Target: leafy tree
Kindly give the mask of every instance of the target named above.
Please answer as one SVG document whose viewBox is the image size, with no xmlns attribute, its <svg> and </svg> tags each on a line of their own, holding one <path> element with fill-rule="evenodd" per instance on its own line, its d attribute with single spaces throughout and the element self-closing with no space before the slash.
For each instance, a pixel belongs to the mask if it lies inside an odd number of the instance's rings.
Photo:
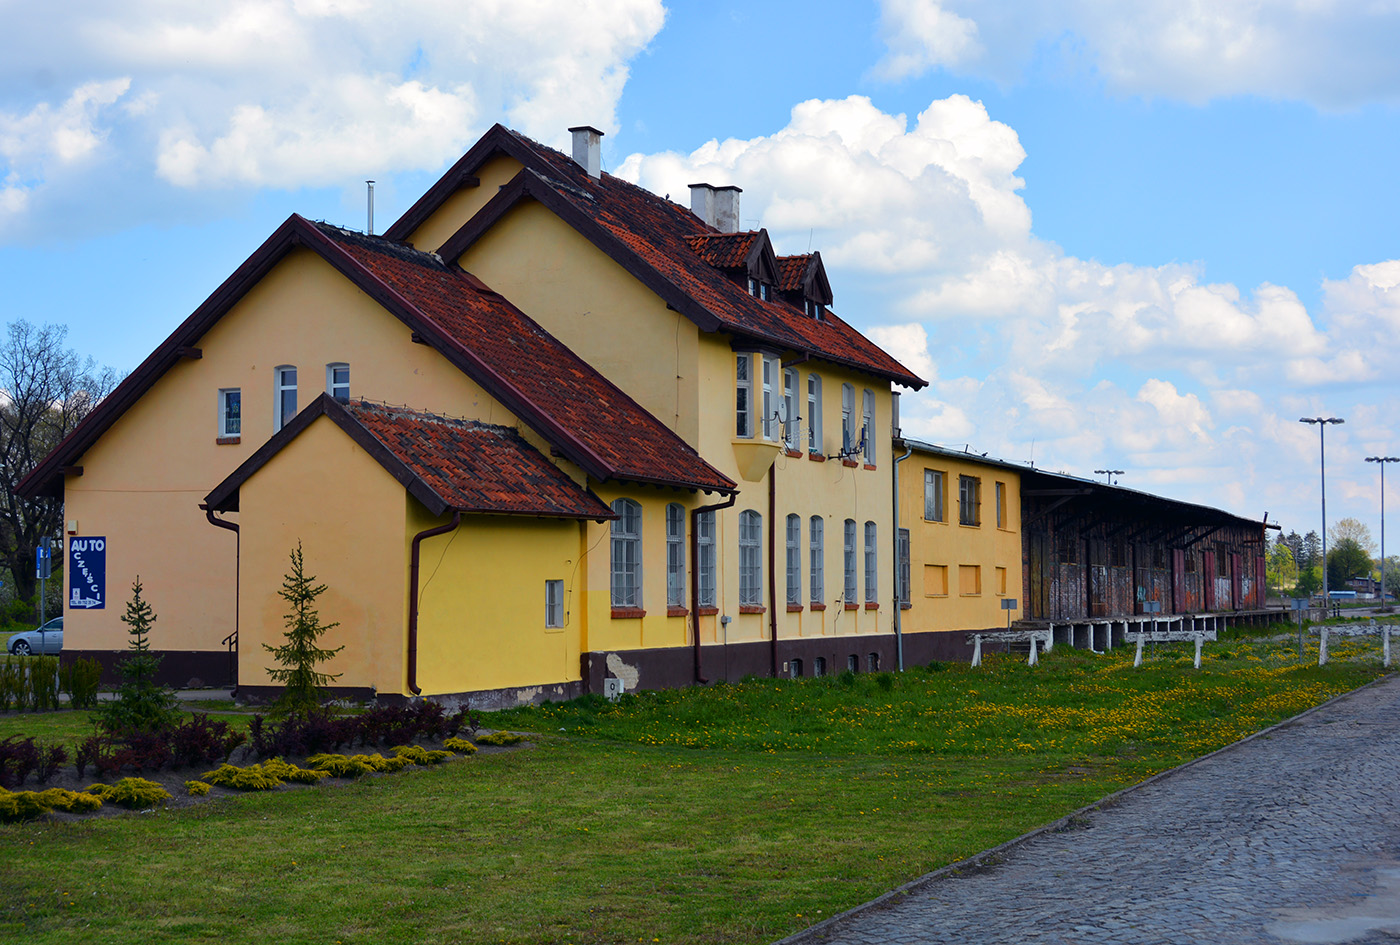
<svg viewBox="0 0 1400 945">
<path fill-rule="evenodd" d="M 75 352 L 64 347 L 67 328 L 50 324 L 40 328 L 23 321 L 9 323 L 5 340 L 0 345 L 0 478 L 3 482 L 3 493 L 0 497 L 0 564 L 11 573 L 15 599 L 34 600 L 37 580 L 34 571 L 35 550 L 42 538 L 62 534 L 62 494 L 25 499 L 16 494 L 16 485 L 80 422 L 115 385 L 117 377 L 109 368 L 98 369 L 92 359 L 81 360 Z"/>
<path fill-rule="evenodd" d="M 1331 589 L 1344 589 L 1348 580 L 1358 577 L 1369 576 L 1373 564 L 1370 557 L 1355 537 L 1341 537 L 1328 551 L 1328 584 Z"/>
<path fill-rule="evenodd" d="M 115 699 L 98 705 L 98 725 L 112 734 L 155 731 L 178 724 L 180 713 L 177 701 L 172 691 L 157 684 L 155 678 L 162 658 L 150 650 L 148 635 L 157 617 L 149 603 L 142 596 L 143 587 L 138 575 L 132 586 L 132 595 L 120 620 L 128 625 L 129 653 L 122 661 L 119 668 L 122 680 Z"/>
<path fill-rule="evenodd" d="M 315 584 L 315 576 L 305 574 L 301 541 L 290 555 L 291 569 L 285 577 L 280 595 L 290 604 L 291 610 L 285 615 L 286 643 L 275 648 L 267 644 L 262 645 L 282 667 L 266 670 L 273 681 L 284 684 L 285 688 L 274 707 L 274 714 L 282 716 L 316 707 L 325 695 L 324 687 L 342 675 L 322 673 L 315 667 L 330 660 L 344 648 L 327 649 L 317 646 L 320 636 L 340 623 L 321 624 L 315 600 L 328 588 L 323 584 Z"/>
<path fill-rule="evenodd" d="M 1321 570 L 1318 566 L 1299 571 L 1297 584 L 1292 595 L 1298 597 L 1309 597 L 1320 590 L 1322 586 Z"/>
<path fill-rule="evenodd" d="M 1355 518 L 1347 517 L 1339 520 L 1328 529 L 1329 546 L 1338 546 L 1347 540 L 1353 541 L 1360 550 L 1369 556 L 1375 554 L 1376 548 L 1368 526 Z"/>
<path fill-rule="evenodd" d="M 1281 535 L 1270 550 L 1266 565 L 1266 579 L 1269 587 L 1279 589 L 1290 587 L 1297 583 L 1298 569 L 1291 549 Z"/>
</svg>

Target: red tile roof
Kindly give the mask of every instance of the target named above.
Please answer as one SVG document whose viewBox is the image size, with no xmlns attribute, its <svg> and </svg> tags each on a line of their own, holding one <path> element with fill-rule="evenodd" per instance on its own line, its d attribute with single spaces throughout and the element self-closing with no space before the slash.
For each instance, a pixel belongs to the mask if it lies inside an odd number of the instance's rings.
<svg viewBox="0 0 1400 945">
<path fill-rule="evenodd" d="M 576 484 L 568 475 L 527 443 L 511 428 L 446 417 L 362 401 L 354 401 L 344 406 L 347 413 L 442 500 L 447 508 L 467 511 L 577 518 L 608 518 L 612 513 L 608 506 Z"/>
<path fill-rule="evenodd" d="M 685 241 L 694 252 L 709 265 L 724 268 L 734 268 L 746 266 L 749 255 L 759 235 L 756 231 L 735 233 L 709 233 L 697 234 L 685 237 Z"/>
<path fill-rule="evenodd" d="M 724 236 L 683 207 L 605 172 L 596 180 L 565 155 L 497 124 L 413 207 L 386 232 L 390 237 L 405 238 L 455 191 L 457 184 L 496 152 L 509 153 L 526 167 L 438 250 L 452 262 L 517 201 L 529 195 L 549 207 L 705 330 L 718 330 L 806 354 L 916 388 L 927 384 L 851 326 L 834 316 L 817 321 L 785 301 L 756 299 L 692 248 L 692 238 Z"/>
<path fill-rule="evenodd" d="M 778 289 L 786 291 L 802 291 L 804 287 L 804 281 L 809 264 L 812 258 L 811 254 L 777 257 L 779 280 Z"/>
<path fill-rule="evenodd" d="M 538 410 L 557 432 L 574 438 L 602 467 L 591 471 L 596 477 L 660 483 L 720 491 L 731 491 L 736 484 L 702 459 L 693 448 L 507 300 L 458 267 L 445 265 L 439 258 L 381 238 L 368 237 L 321 223 L 315 227 L 476 359 L 515 396 L 505 398 L 505 405 L 518 412 L 522 402 Z M 549 428 L 539 432 L 551 439 Z"/>
</svg>

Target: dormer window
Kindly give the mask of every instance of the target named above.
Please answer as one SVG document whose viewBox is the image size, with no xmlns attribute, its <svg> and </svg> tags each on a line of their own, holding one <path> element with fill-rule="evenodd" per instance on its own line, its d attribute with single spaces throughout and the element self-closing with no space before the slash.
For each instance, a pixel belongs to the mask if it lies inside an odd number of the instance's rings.
<svg viewBox="0 0 1400 945">
<path fill-rule="evenodd" d="M 748 291 L 751 296 L 766 301 L 770 300 L 771 294 L 771 287 L 767 284 L 750 276 L 748 279 Z"/>
<path fill-rule="evenodd" d="M 806 314 L 810 317 L 816 320 L 821 320 L 825 312 L 825 307 L 821 302 L 810 299 L 806 299 Z"/>
</svg>

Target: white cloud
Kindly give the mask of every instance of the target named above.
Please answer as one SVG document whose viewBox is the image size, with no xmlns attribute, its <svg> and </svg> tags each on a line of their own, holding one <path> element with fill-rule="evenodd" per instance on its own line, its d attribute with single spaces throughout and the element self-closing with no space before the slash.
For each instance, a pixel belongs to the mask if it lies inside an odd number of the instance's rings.
<svg viewBox="0 0 1400 945">
<path fill-rule="evenodd" d="M 45 202 L 73 204 L 84 187 L 101 194 L 120 174 L 124 192 L 148 209 L 161 183 L 190 192 L 226 188 L 320 186 L 394 172 L 435 169 L 456 156 L 498 115 L 528 134 L 557 145 L 567 141 L 567 126 L 583 122 L 614 131 L 618 101 L 632 60 L 661 28 L 666 14 L 659 0 L 587 0 L 566 4 L 542 0 L 478 0 L 469 10 L 424 0 L 242 0 L 204 5 L 135 0 L 119 6 L 76 0 L 60 18 L 35 5 L 7 8 L 7 28 L 0 40 L 0 82 L 11 110 L 0 109 L 0 216 L 14 237 Z M 80 157 L 94 163 L 81 178 L 55 169 Z"/>
<path fill-rule="evenodd" d="M 1327 0 L 1215 0 L 1208 4 L 1163 0 L 1142 0 L 1127 4 L 1110 0 L 1073 0 L 1052 4 L 1011 3 L 1006 0 L 882 0 L 881 28 L 888 50 L 876 73 L 891 78 L 907 78 L 937 68 L 1014 83 L 1038 56 L 1053 56 L 1101 79 L 1116 91 L 1200 102 L 1223 96 L 1250 95 L 1307 101 L 1326 107 L 1346 107 L 1373 100 L 1394 101 L 1400 92 L 1400 63 L 1392 53 L 1400 36 L 1400 5 L 1388 2 L 1340 3 Z"/>
</svg>

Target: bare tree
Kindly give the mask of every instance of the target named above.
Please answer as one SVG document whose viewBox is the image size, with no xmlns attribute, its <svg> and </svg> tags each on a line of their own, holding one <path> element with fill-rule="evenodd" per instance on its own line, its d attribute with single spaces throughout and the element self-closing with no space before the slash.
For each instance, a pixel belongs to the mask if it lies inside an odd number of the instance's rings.
<svg viewBox="0 0 1400 945">
<path fill-rule="evenodd" d="M 1353 540 L 1360 549 L 1368 555 L 1374 555 L 1376 551 L 1375 543 L 1368 526 L 1355 518 L 1346 517 L 1336 521 L 1328 530 L 1329 543 L 1335 545 L 1347 539 Z"/>
<path fill-rule="evenodd" d="M 99 368 L 91 358 L 84 360 L 65 346 L 67 327 L 55 325 L 36 327 L 22 320 L 10 323 L 0 350 L 0 473 L 3 477 L 3 494 L 0 498 L 0 564 L 12 574 L 16 598 L 32 599 L 37 583 L 34 569 L 35 553 L 41 539 L 61 534 L 63 511 L 61 499 L 52 497 L 20 498 L 15 487 L 113 388 L 118 378 L 110 368 Z"/>
</svg>

